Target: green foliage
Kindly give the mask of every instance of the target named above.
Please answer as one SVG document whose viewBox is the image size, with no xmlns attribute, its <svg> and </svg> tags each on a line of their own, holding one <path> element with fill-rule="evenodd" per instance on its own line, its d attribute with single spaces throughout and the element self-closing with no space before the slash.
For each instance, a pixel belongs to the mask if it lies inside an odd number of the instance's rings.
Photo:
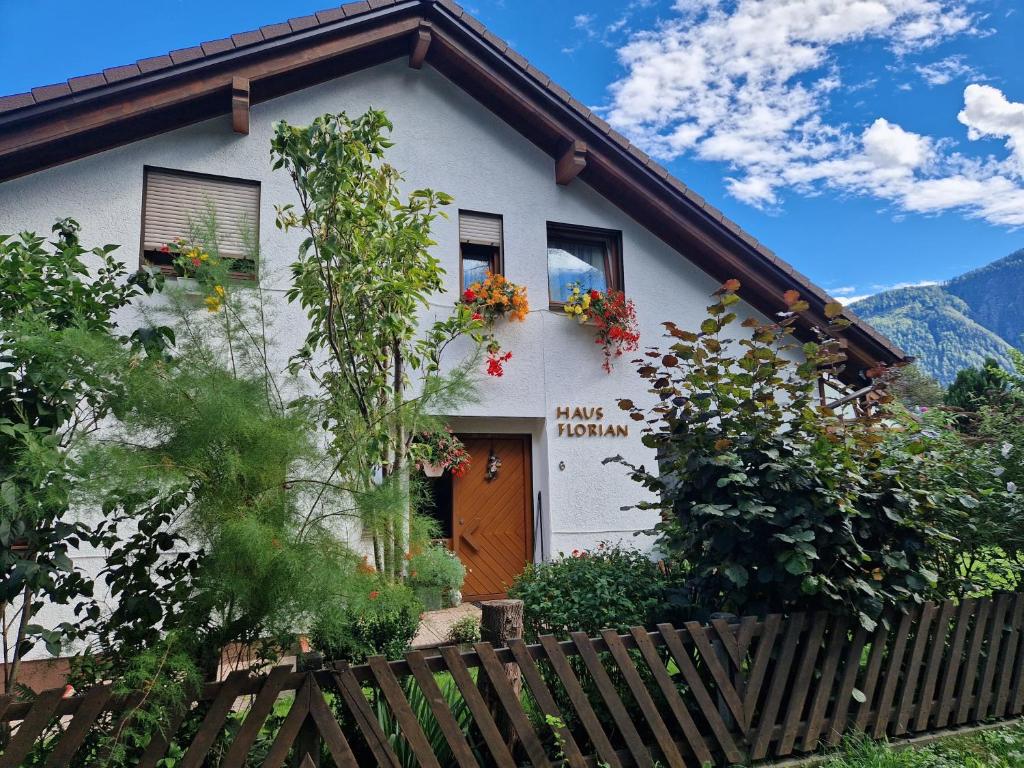
<svg viewBox="0 0 1024 768">
<path fill-rule="evenodd" d="M 410 559 L 408 565 L 408 584 L 414 588 L 433 587 L 445 591 L 460 591 L 465 577 L 465 567 L 456 555 L 446 547 L 440 544 L 430 544 Z"/>
<path fill-rule="evenodd" d="M 887 381 L 889 392 L 906 408 L 936 407 L 944 403 L 945 391 L 917 362 L 892 370 Z"/>
<path fill-rule="evenodd" d="M 1016 724 L 1005 727 L 982 731 L 967 735 L 952 736 L 925 747 L 895 749 L 885 742 L 875 742 L 863 736 L 849 737 L 844 743 L 840 751 L 823 762 L 821 768 L 1017 768 L 1024 763 L 1024 728 Z"/>
<path fill-rule="evenodd" d="M 454 765 L 458 763 L 445 736 L 433 714 L 426 696 L 413 677 L 407 677 L 403 684 L 405 696 L 416 719 L 421 727 L 434 755 L 442 766 Z M 404 735 L 398 721 L 382 697 L 378 696 L 375 703 L 378 721 L 403 768 L 418 768 L 420 763 Z M 457 726 L 471 744 L 475 743 L 472 713 L 450 674 L 442 673 L 434 676 L 445 704 L 453 716 Z M 480 750 L 473 750 L 481 766 L 487 763 Z"/>
<path fill-rule="evenodd" d="M 637 371 L 649 384 L 654 405 L 642 406 L 626 400 L 619 405 L 645 424 L 643 442 L 660 457 L 657 470 L 615 459 L 630 468 L 633 477 L 657 498 L 637 506 L 658 511 L 662 517 L 655 529 L 662 552 L 689 565 L 683 605 L 700 618 L 718 610 L 748 615 L 809 609 L 856 610 L 864 626 L 871 627 L 885 602 L 930 597 L 937 576 L 927 568 L 927 547 L 940 534 L 927 523 L 934 509 L 948 500 L 931 497 L 912 447 L 886 446 L 880 417 L 844 420 L 817 401 L 818 372 L 834 373 L 844 360 L 840 344 L 831 335 L 816 343 L 798 344 L 790 338 L 796 315 L 808 306 L 793 291 L 785 297 L 791 309 L 776 322 L 743 321 L 744 333 L 735 333 L 738 281 L 730 281 L 718 291 L 698 331 L 688 331 L 666 322 L 667 349 L 649 348 Z M 846 323 L 835 320 L 827 332 L 838 335 Z M 831 304 L 827 312 L 835 317 L 842 309 Z"/>
<path fill-rule="evenodd" d="M 468 615 L 461 618 L 452 625 L 446 638 L 446 641 L 451 644 L 469 644 L 481 641 L 481 630 L 480 621 L 476 616 Z"/>
<path fill-rule="evenodd" d="M 1006 387 L 1006 382 L 1001 372 L 1000 365 L 996 359 L 989 356 L 979 368 L 967 368 L 960 370 L 946 392 L 945 403 L 954 407 L 972 410 L 992 399 L 997 399 Z"/>
<path fill-rule="evenodd" d="M 408 542 L 405 535 L 408 504 L 409 448 L 415 435 L 437 431 L 443 426 L 435 415 L 470 397 L 470 361 L 444 376 L 441 371 L 442 352 L 458 337 L 469 336 L 481 345 L 480 324 L 472 320 L 470 308 L 459 305 L 449 317 L 422 323 L 430 298 L 442 290 L 444 271 L 431 252 L 430 225 L 452 198 L 435 190 L 415 190 L 404 200 L 400 197 L 400 173 L 384 161 L 391 125 L 382 111 L 372 110 L 354 119 L 343 114 L 322 116 L 304 128 L 279 122 L 271 145 L 274 168 L 282 168 L 291 176 L 300 205 L 279 207 L 277 222 L 284 230 L 299 229 L 306 234 L 292 268 L 293 285 L 286 295 L 305 310 L 311 326 L 301 350 L 292 359 L 292 370 L 307 372 L 319 389 L 312 400 L 332 437 L 337 472 L 356 493 L 367 492 L 378 474 L 395 479 L 399 493 L 388 513 L 363 520 L 373 537 L 376 569 L 391 580 L 400 577 Z"/>
<path fill-rule="evenodd" d="M 82 543 L 95 543 L 91 527 L 67 514 L 71 487 L 68 447 L 80 436 L 96 429 L 119 394 L 116 370 L 97 361 L 97 353 L 140 346 L 144 339 L 156 345 L 165 336 L 160 332 L 138 333 L 131 338 L 118 337 L 114 314 L 159 285 L 143 272 L 132 275 L 113 257 L 114 245 L 86 249 L 78 239 L 79 224 L 68 218 L 54 224 L 52 243 L 33 233 L 0 236 L 0 512 L 0 624 L 3 642 L 3 690 L 9 690 L 17 678 L 21 658 L 41 639 L 52 654 L 61 643 L 81 634 L 73 623 L 43 627 L 32 620 L 45 602 L 67 604 L 91 596 L 92 582 L 73 567 L 69 553 Z"/>
<path fill-rule="evenodd" d="M 659 567 L 645 553 L 615 545 L 602 544 L 592 551 L 574 551 L 570 556 L 562 555 L 547 563 L 531 565 L 516 579 L 509 591 L 509 596 L 524 600 L 524 634 L 532 643 L 540 634 L 552 634 L 564 640 L 570 631 L 583 631 L 593 636 L 605 628 L 624 630 L 629 627 L 646 625 L 653 619 L 665 598 L 666 580 Z"/>
<path fill-rule="evenodd" d="M 403 584 L 390 582 L 368 573 L 361 582 L 362 589 L 353 592 L 347 600 L 331 604 L 319 613 L 310 631 L 310 643 L 330 660 L 344 659 L 356 663 L 364 662 L 369 656 L 382 655 L 389 659 L 398 659 L 408 650 L 418 628 L 422 606 L 411 589 Z"/>
</svg>

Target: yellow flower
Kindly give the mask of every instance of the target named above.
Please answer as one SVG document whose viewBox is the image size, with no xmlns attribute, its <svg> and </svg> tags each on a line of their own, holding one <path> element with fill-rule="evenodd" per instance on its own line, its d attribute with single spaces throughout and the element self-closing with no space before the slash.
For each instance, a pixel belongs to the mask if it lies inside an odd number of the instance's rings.
<svg viewBox="0 0 1024 768">
<path fill-rule="evenodd" d="M 589 308 L 591 300 L 590 294 L 584 294 L 582 298 L 582 305 L 584 309 Z"/>
<path fill-rule="evenodd" d="M 214 290 L 218 296 L 223 297 L 225 296 L 225 291 L 222 285 L 215 285 Z"/>
<path fill-rule="evenodd" d="M 582 314 L 583 310 L 583 306 L 576 305 L 573 309 L 574 314 L 578 315 Z"/>
<path fill-rule="evenodd" d="M 573 314 L 574 312 L 574 308 L 572 305 L 568 304 L 564 304 L 563 306 L 563 310 L 568 314 Z"/>
<path fill-rule="evenodd" d="M 207 261 L 209 258 L 209 254 L 205 253 L 203 253 L 199 257 L 201 261 Z"/>
<path fill-rule="evenodd" d="M 217 312 L 221 305 L 220 299 L 214 296 L 207 296 L 204 300 L 205 303 L 209 312 Z"/>
</svg>

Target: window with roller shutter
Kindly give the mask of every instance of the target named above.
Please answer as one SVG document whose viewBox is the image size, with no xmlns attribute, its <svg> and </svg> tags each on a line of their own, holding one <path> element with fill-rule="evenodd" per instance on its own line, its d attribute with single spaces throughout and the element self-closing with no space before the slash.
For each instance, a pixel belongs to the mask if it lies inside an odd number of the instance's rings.
<svg viewBox="0 0 1024 768">
<path fill-rule="evenodd" d="M 180 239 L 195 239 L 195 235 L 205 231 L 211 212 L 216 218 L 218 239 L 217 250 L 221 258 L 231 260 L 231 275 L 240 279 L 255 278 L 256 265 L 253 255 L 259 236 L 260 182 L 146 166 L 144 173 L 142 216 L 142 264 L 160 268 L 167 276 L 174 276 L 173 256 L 162 249 Z"/>
<path fill-rule="evenodd" d="M 502 234 L 503 222 L 501 215 L 459 210 L 460 262 L 460 284 L 463 290 L 469 286 L 484 280 L 487 272 L 499 273 L 503 271 Z"/>
</svg>

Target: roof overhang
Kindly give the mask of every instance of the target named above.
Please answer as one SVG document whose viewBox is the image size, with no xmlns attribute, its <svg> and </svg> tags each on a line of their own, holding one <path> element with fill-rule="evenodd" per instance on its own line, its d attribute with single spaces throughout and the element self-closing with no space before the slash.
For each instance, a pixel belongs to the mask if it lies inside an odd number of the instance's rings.
<svg viewBox="0 0 1024 768">
<path fill-rule="evenodd" d="M 377 0 L 346 5 L 338 9 L 111 70 L 103 74 L 73 79 L 60 92 L 53 86 L 0 101 L 0 149 L 0 182 L 144 138 L 232 112 L 232 85 L 238 77 L 249 81 L 249 102 L 255 104 L 399 57 L 413 56 L 410 63 L 418 67 L 424 60 L 524 135 L 558 162 L 585 146 L 585 159 L 572 172 L 718 281 L 740 279 L 742 298 L 769 316 L 784 309 L 783 292 L 796 289 L 811 306 L 800 318 L 800 334 L 810 338 L 812 326 L 827 326 L 823 307 L 833 299 L 675 178 L 455 4 L 444 0 Z M 844 333 L 849 362 L 845 377 L 853 383 L 866 368 L 907 360 L 903 351 L 848 312 L 853 323 Z"/>
</svg>

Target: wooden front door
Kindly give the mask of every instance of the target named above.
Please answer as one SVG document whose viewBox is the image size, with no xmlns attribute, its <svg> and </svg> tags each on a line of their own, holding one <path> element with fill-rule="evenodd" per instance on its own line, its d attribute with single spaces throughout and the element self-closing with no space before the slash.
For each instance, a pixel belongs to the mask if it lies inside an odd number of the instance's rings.
<svg viewBox="0 0 1024 768">
<path fill-rule="evenodd" d="M 533 531 L 530 438 L 526 436 L 502 436 L 491 437 L 460 436 L 471 456 L 470 470 L 465 476 L 453 479 L 453 511 L 452 544 L 467 570 L 463 591 L 464 598 L 473 600 L 503 598 L 508 587 L 532 559 Z M 502 462 L 493 480 L 486 477 L 491 452 Z"/>
</svg>

